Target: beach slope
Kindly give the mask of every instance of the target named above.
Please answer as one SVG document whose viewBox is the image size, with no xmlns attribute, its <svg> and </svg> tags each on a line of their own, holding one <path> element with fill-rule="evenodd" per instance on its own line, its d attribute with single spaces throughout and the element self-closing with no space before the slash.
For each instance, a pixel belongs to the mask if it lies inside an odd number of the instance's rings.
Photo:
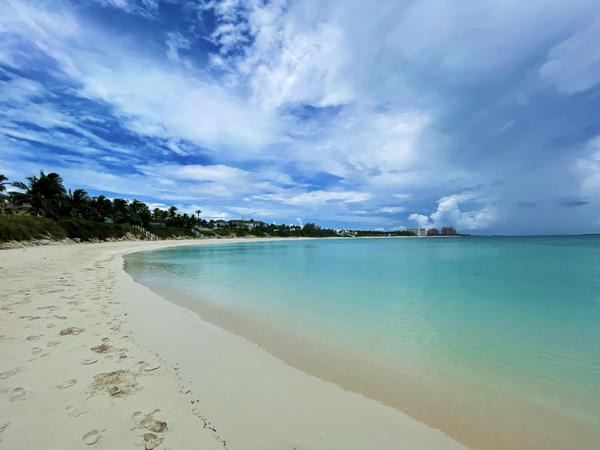
<svg viewBox="0 0 600 450">
<path fill-rule="evenodd" d="M 0 449 L 156 448 L 173 449 L 397 449 L 424 450 L 465 449 L 462 444 L 396 410 L 342 389 L 290 367 L 251 342 L 205 322 L 195 314 L 164 299 L 134 281 L 123 271 L 121 255 L 129 252 L 191 243 L 162 241 L 43 246 L 0 251 Z M 196 243 L 204 245 L 213 243 L 205 239 Z"/>
</svg>

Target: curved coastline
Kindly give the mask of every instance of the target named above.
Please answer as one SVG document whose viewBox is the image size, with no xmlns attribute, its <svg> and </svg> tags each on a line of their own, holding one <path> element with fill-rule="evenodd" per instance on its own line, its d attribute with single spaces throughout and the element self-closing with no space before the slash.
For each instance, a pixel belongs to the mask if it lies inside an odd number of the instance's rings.
<svg viewBox="0 0 600 450">
<path fill-rule="evenodd" d="M 197 393 L 201 401 L 208 404 L 216 423 L 232 427 L 223 433 L 229 437 L 228 442 L 246 443 L 241 447 L 281 448 L 278 443 L 288 441 L 299 448 L 331 449 L 335 448 L 354 449 L 374 448 L 381 449 L 464 449 L 467 448 L 439 430 L 419 421 L 397 409 L 296 368 L 252 341 L 208 320 L 196 311 L 137 282 L 124 268 L 124 256 L 131 253 L 185 245 L 213 245 L 244 242 L 257 242 L 261 239 L 231 241 L 217 240 L 210 241 L 159 243 L 148 249 L 133 249 L 119 252 L 112 265 L 118 276 L 118 285 L 127 299 L 124 303 L 136 336 L 156 348 L 159 354 L 168 360 L 176 363 L 180 374 L 193 386 L 203 386 L 204 391 Z M 269 429 L 268 433 L 256 437 L 256 429 Z M 143 303 L 131 299 L 143 297 Z M 223 385 L 223 378 L 227 379 L 228 384 Z M 210 374 L 205 370 L 210 366 Z"/>
<path fill-rule="evenodd" d="M 338 349 L 328 348 L 321 343 L 311 342 L 265 323 L 259 323 L 236 312 L 226 311 L 197 297 L 187 298 L 183 295 L 154 287 L 147 288 L 165 300 L 173 303 L 196 315 L 202 320 L 214 325 L 247 342 L 251 343 L 283 363 L 326 382 L 333 383 L 350 393 L 356 393 L 368 399 L 393 408 L 401 414 L 406 414 L 434 429 L 442 430 L 445 434 L 471 448 L 494 449 L 500 445 L 504 449 L 517 449 L 536 448 L 557 449 L 564 448 L 565 444 L 575 444 L 575 448 L 585 448 L 591 435 L 595 435 L 588 425 L 573 420 L 569 425 L 569 431 L 559 438 L 547 433 L 548 429 L 564 428 L 565 417 L 520 399 L 506 397 L 508 406 L 520 406 L 518 410 L 490 411 L 489 417 L 481 417 L 476 411 L 481 409 L 481 399 L 457 396 L 455 392 L 442 389 L 432 389 L 417 380 L 407 377 L 399 380 L 397 376 L 392 377 L 383 370 L 377 370 L 375 361 L 358 361 Z M 290 344 L 294 350 L 290 352 L 287 348 Z M 303 348 L 312 349 L 307 351 L 297 351 Z M 317 353 L 311 350 L 319 347 Z M 129 274 L 136 283 L 135 277 Z M 217 244 L 227 242 L 211 242 Z"/>
</svg>

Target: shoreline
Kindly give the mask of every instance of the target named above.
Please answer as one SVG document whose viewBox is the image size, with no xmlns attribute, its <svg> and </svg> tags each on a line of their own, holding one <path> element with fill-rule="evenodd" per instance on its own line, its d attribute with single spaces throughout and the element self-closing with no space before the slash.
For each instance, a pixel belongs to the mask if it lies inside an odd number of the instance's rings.
<svg viewBox="0 0 600 450">
<path fill-rule="evenodd" d="M 226 310 L 203 300 L 200 296 L 185 295 L 154 286 L 146 286 L 161 297 L 187 310 L 198 317 L 254 344 L 285 363 L 305 373 L 392 408 L 442 432 L 466 446 L 486 450 L 501 448 L 505 450 L 585 448 L 598 437 L 593 424 L 582 417 L 571 417 L 561 411 L 536 404 L 507 392 L 493 391 L 488 388 L 447 380 L 443 386 L 429 385 L 411 377 L 389 372 L 375 360 L 358 359 L 347 351 L 292 334 L 266 321 L 260 321 L 234 310 Z M 136 275 L 128 272 L 134 280 Z"/>
<path fill-rule="evenodd" d="M 118 448 L 126 444 L 152 448 L 219 448 L 242 449 L 258 447 L 265 449 L 299 448 L 330 449 L 465 449 L 461 444 L 405 414 L 293 368 L 251 342 L 211 324 L 137 283 L 124 271 L 121 254 L 184 245 L 224 244 L 224 239 L 191 241 L 126 241 L 84 245 L 48 245 L 0 251 L 0 271 L 6 295 L 2 302 L 2 316 L 0 392 L 4 399 L 0 408 L 0 448 L 82 448 Z"/>
<path fill-rule="evenodd" d="M 540 406 L 507 392 L 493 391 L 486 387 L 447 380 L 442 387 L 425 383 L 410 376 L 392 372 L 375 359 L 359 358 L 347 351 L 299 336 L 292 335 L 281 329 L 228 310 L 226 311 L 202 301 L 158 289 L 148 288 L 162 298 L 175 304 L 201 319 L 251 343 L 284 363 L 304 373 L 394 409 L 434 429 L 439 429 L 446 435 L 469 448 L 485 450 L 537 450 L 541 448 L 548 450 L 561 450 L 572 444 L 574 449 L 587 449 L 594 427 L 591 421 L 562 414 L 556 410 Z M 558 439 L 547 430 L 562 430 Z"/>
</svg>

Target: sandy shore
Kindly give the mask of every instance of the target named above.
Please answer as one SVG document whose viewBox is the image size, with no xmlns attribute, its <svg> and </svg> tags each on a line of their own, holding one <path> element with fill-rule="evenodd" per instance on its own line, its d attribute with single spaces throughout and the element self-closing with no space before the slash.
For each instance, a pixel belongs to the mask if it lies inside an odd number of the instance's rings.
<svg viewBox="0 0 600 450">
<path fill-rule="evenodd" d="M 125 242 L 98 244 L 57 245 L 0 251 L 0 449 L 154 448 L 165 449 L 371 449 L 465 449 L 462 445 L 399 411 L 306 374 L 286 364 L 254 344 L 206 322 L 197 315 L 166 300 L 137 283 L 121 269 L 123 253 L 174 245 L 209 244 L 208 240 L 193 242 Z"/>
</svg>

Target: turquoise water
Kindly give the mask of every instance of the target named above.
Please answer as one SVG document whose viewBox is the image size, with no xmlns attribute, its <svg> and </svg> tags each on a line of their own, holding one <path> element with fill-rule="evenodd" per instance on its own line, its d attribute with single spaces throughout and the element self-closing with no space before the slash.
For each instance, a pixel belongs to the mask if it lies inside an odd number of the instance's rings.
<svg viewBox="0 0 600 450">
<path fill-rule="evenodd" d="M 373 361 L 391 373 L 408 376 L 434 386 L 450 379 L 461 385 L 506 394 L 600 424 L 600 237 L 508 237 L 357 239 L 255 242 L 182 247 L 132 254 L 126 258 L 128 271 L 148 287 L 177 292 L 274 327 L 294 335 Z"/>
</svg>

